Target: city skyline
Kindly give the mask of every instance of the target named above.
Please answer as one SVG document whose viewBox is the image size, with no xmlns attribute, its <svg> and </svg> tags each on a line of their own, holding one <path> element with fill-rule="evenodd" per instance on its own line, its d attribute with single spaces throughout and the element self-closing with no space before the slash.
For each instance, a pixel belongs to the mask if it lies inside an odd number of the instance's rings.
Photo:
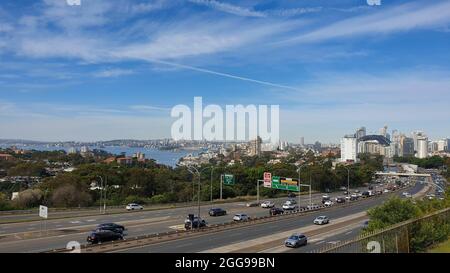
<svg viewBox="0 0 450 273">
<path fill-rule="evenodd" d="M 175 119 L 170 117 L 170 109 L 177 104 L 192 105 L 194 96 L 202 96 L 207 104 L 225 105 L 230 104 L 280 104 L 280 139 L 298 144 L 303 136 L 306 142 L 338 143 L 341 137 L 364 125 L 375 133 L 385 124 L 407 134 L 416 130 L 424 130 L 431 140 L 449 137 L 447 125 L 449 118 L 450 57 L 446 45 L 449 41 L 450 3 L 443 1 L 383 1 L 380 6 L 368 6 L 365 0 L 331 1 L 238 1 L 128 1 L 82 1 L 81 6 L 68 6 L 64 0 L 6 2 L 0 5 L 0 125 L 0 139 L 23 139 L 47 141 L 92 141 L 118 139 L 145 139 L 170 138 L 170 127 Z"/>
</svg>

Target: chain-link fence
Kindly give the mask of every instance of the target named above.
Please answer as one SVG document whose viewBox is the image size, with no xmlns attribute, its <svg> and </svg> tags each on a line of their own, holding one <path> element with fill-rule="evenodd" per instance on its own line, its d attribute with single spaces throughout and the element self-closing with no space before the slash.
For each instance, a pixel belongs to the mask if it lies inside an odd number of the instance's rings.
<svg viewBox="0 0 450 273">
<path fill-rule="evenodd" d="M 450 208 L 446 208 L 423 217 L 416 219 L 406 221 L 378 231 L 361 233 L 358 237 L 351 240 L 328 246 L 313 252 L 318 253 L 400 253 L 419 252 L 424 251 L 433 244 L 438 243 L 448 238 L 450 231 Z"/>
</svg>

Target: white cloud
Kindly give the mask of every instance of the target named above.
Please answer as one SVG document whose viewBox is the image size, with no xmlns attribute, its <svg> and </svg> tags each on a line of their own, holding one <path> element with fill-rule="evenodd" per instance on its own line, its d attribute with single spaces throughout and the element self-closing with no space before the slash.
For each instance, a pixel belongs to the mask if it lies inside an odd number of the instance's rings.
<svg viewBox="0 0 450 273">
<path fill-rule="evenodd" d="M 125 69 L 108 69 L 106 70 L 98 71 L 93 74 L 95 78 L 96 77 L 105 78 L 117 77 L 126 75 L 130 75 L 134 73 L 134 71 L 133 70 Z"/>
<path fill-rule="evenodd" d="M 129 107 L 131 108 L 130 109 L 137 111 L 148 112 L 160 111 L 167 112 L 171 110 L 171 108 L 160 107 L 148 105 L 133 105 Z"/>
<path fill-rule="evenodd" d="M 224 12 L 240 16 L 253 17 L 265 17 L 266 15 L 262 12 L 255 11 L 251 9 L 226 3 L 213 0 L 189 0 L 189 2 L 206 6 Z"/>
<path fill-rule="evenodd" d="M 430 4 L 423 7 L 422 2 L 410 3 L 388 9 L 381 9 L 373 14 L 359 16 L 339 21 L 318 29 L 285 40 L 279 43 L 317 42 L 332 39 L 346 37 L 355 37 L 359 35 L 363 35 L 384 34 L 415 29 L 423 29 L 441 27 L 450 23 L 450 1 L 445 1 L 437 4 Z"/>
</svg>

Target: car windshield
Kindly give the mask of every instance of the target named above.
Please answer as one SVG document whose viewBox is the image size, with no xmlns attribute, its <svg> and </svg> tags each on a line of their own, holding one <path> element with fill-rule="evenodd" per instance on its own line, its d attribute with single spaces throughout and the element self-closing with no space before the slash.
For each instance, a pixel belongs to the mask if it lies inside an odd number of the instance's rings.
<svg viewBox="0 0 450 273">
<path fill-rule="evenodd" d="M 297 240 L 300 238 L 296 235 L 293 235 L 289 237 L 289 239 L 293 240 Z"/>
</svg>

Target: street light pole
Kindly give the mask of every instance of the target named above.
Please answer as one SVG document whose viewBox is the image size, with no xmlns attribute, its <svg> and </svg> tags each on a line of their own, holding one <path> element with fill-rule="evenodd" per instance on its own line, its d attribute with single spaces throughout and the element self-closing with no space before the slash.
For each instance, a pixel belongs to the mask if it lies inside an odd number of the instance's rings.
<svg viewBox="0 0 450 273">
<path fill-rule="evenodd" d="M 349 178 L 350 174 L 350 170 L 349 168 L 344 166 L 344 167 L 347 171 L 348 175 L 347 176 L 347 197 L 349 197 L 350 191 L 350 185 L 349 187 L 350 183 L 349 184 L 350 180 Z"/>
<path fill-rule="evenodd" d="M 310 179 L 309 194 L 309 203 L 311 208 L 312 204 L 312 192 L 311 194 L 312 186 L 312 176 L 311 172 L 312 172 L 310 169 Z"/>
<path fill-rule="evenodd" d="M 211 179 L 210 183 L 211 181 L 210 186 L 210 198 L 211 206 L 212 208 L 213 200 L 213 173 L 214 167 L 212 167 L 211 170 Z"/>
<path fill-rule="evenodd" d="M 198 211 L 198 218 L 200 219 L 201 208 L 200 205 L 200 198 L 201 180 L 201 172 L 209 168 L 211 168 L 211 205 L 212 203 L 212 183 L 213 171 L 214 167 L 212 166 L 206 167 L 202 169 L 199 171 L 196 167 L 192 166 L 188 166 L 188 171 L 192 173 L 193 175 L 197 174 L 198 176 L 198 191 L 197 195 Z M 194 178 L 193 180 L 193 189 L 194 187 Z M 194 171 L 190 170 L 193 169 Z M 193 172 L 195 171 L 195 173 Z"/>
<path fill-rule="evenodd" d="M 301 185 L 300 187 L 301 181 L 301 168 L 305 165 L 300 165 L 297 171 L 298 171 L 298 177 L 299 189 L 298 204 L 300 208 L 301 206 Z"/>
<path fill-rule="evenodd" d="M 107 176 L 105 176 L 105 180 L 104 195 L 104 214 L 106 214 L 106 209 L 107 193 Z"/>
<path fill-rule="evenodd" d="M 100 213 L 102 213 L 102 199 L 103 183 L 103 178 L 99 175 L 96 176 L 99 177 L 101 181 L 100 188 L 100 202 L 99 200 L 100 208 Z"/>
</svg>

